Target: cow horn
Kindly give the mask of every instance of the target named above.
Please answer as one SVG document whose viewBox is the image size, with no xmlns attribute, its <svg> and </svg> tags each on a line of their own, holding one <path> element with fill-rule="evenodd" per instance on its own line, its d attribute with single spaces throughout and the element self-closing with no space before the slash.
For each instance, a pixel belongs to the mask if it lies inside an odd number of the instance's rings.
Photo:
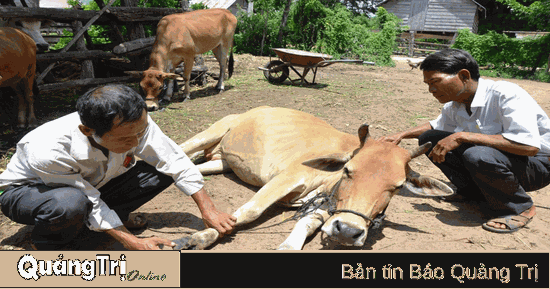
<svg viewBox="0 0 550 289">
<path fill-rule="evenodd" d="M 364 124 L 360 126 L 358 130 L 358 134 L 360 142 L 360 147 L 364 147 L 363 146 L 366 141 L 370 136 L 369 131 L 369 126 L 368 124 Z"/>
<path fill-rule="evenodd" d="M 412 159 L 413 159 L 425 153 L 431 148 L 432 144 L 431 142 L 428 142 L 414 149 L 409 150 L 409 151 L 411 158 Z"/>
</svg>

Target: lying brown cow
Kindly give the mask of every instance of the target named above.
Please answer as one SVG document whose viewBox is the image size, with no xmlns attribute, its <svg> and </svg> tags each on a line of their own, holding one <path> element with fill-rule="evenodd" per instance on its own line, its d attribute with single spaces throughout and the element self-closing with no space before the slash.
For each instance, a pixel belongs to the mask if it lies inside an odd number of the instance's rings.
<svg viewBox="0 0 550 289">
<path fill-rule="evenodd" d="M 23 32 L 17 29 L 6 27 L 0 27 L 0 87 L 11 87 L 16 93 L 19 101 L 18 110 L 18 127 L 23 129 L 27 123 L 29 127 L 36 127 L 37 121 L 34 112 L 33 87 L 36 69 L 36 44 L 30 36 Z"/>
<path fill-rule="evenodd" d="M 144 72 L 128 71 L 127 73 L 142 78 L 140 85 L 145 94 L 148 110 L 158 110 L 159 95 L 165 88 L 165 80 L 176 78 L 180 76 L 172 72 L 183 60 L 185 84 L 184 95 L 185 99 L 190 99 L 190 89 L 189 84 L 195 56 L 212 50 L 219 63 L 220 69 L 219 79 L 216 88 L 220 91 L 224 91 L 224 76 L 228 54 L 230 52 L 228 74 L 228 80 L 233 72 L 233 55 L 232 51 L 233 37 L 237 23 L 236 17 L 227 9 L 205 9 L 184 13 L 165 16 L 158 23 L 156 39 L 150 57 L 150 67 Z"/>
<path fill-rule="evenodd" d="M 331 199 L 297 222 L 291 234 L 279 249 L 301 249 L 306 238 L 323 224 L 322 231 L 329 237 L 344 245 L 362 246 L 367 238 L 368 229 L 374 218 L 385 210 L 392 196 L 405 186 L 417 194 L 426 196 L 451 195 L 453 190 L 439 180 L 423 177 L 413 178 L 408 162 L 427 151 L 432 144 L 427 144 L 412 151 L 408 151 L 388 142 L 382 142 L 369 138 L 368 125 L 359 127 L 358 137 L 337 130 L 324 121 L 304 112 L 283 108 L 258 107 L 240 115 L 230 115 L 215 123 L 207 129 L 180 145 L 191 158 L 204 151 L 208 161 L 197 166 L 203 174 L 211 174 L 231 170 L 244 182 L 261 188 L 252 199 L 238 209 L 234 214 L 239 225 L 254 221 L 270 206 L 277 202 L 290 206 L 300 206 L 308 200 L 318 203 L 314 198 L 322 194 Z M 219 234 L 215 229 L 210 228 L 177 241 L 184 248 L 205 249 L 219 238 Z"/>
</svg>

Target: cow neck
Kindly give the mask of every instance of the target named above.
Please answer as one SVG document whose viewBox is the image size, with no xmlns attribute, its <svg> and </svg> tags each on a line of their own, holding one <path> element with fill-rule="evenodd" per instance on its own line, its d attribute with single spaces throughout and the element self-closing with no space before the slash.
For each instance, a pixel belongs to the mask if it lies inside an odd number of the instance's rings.
<svg viewBox="0 0 550 289">
<path fill-rule="evenodd" d="M 168 72 L 166 69 L 167 64 L 166 66 L 167 57 L 160 52 L 159 49 L 154 49 L 151 54 L 150 57 L 150 65 L 149 70 L 155 70 L 163 72 Z"/>
</svg>

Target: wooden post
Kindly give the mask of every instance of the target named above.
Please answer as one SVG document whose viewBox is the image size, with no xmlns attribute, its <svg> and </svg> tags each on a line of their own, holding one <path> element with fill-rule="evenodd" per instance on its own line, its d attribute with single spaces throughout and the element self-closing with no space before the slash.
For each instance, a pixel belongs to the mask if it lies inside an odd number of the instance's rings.
<svg viewBox="0 0 550 289">
<path fill-rule="evenodd" d="M 90 60 L 84 60 L 82 63 L 82 70 L 80 78 L 83 79 L 90 78 L 94 78 L 94 71 L 93 62 Z M 78 51 L 87 51 L 86 45 L 83 36 L 81 36 L 76 42 L 76 47 Z M 73 31 L 79 31 L 81 30 L 83 25 L 80 21 L 75 21 L 72 23 L 73 27 Z"/>
<path fill-rule="evenodd" d="M 453 37 L 450 43 L 450 45 L 453 45 L 455 42 L 458 35 L 458 32 L 455 32 Z"/>
<path fill-rule="evenodd" d="M 129 38 L 130 41 L 145 38 L 145 32 L 142 24 L 137 23 L 135 24 L 129 24 L 126 26 L 128 30 Z M 143 70 L 147 69 L 149 63 L 148 59 L 143 59 L 143 57 L 136 56 L 138 57 L 129 57 L 130 61 L 135 64 L 137 70 Z M 122 5 L 129 7 L 138 7 L 138 0 L 122 0 Z"/>
<path fill-rule="evenodd" d="M 80 78 L 83 79 L 90 78 L 94 78 L 94 71 L 93 62 L 90 60 L 84 60 L 82 63 L 81 74 Z M 84 38 L 85 37 L 80 36 L 76 42 L 76 47 L 78 51 L 87 51 L 86 44 Z M 81 30 L 83 25 L 81 21 L 73 21 L 72 24 L 73 29 L 73 33 Z M 76 10 L 80 7 L 75 7 Z"/>
<path fill-rule="evenodd" d="M 125 41 L 121 31 L 120 30 L 118 26 L 115 21 L 110 21 L 111 33 L 117 42 L 121 43 Z M 106 6 L 105 5 L 103 2 L 103 0 L 95 0 L 96 3 L 100 9 L 102 9 Z"/>
<path fill-rule="evenodd" d="M 187 0 L 182 0 L 181 3 L 181 8 L 186 12 L 190 10 L 189 3 L 189 1 Z"/>
<path fill-rule="evenodd" d="M 415 31 L 410 31 L 409 49 L 408 57 L 413 57 L 414 55 L 414 49 L 415 35 Z"/>
</svg>

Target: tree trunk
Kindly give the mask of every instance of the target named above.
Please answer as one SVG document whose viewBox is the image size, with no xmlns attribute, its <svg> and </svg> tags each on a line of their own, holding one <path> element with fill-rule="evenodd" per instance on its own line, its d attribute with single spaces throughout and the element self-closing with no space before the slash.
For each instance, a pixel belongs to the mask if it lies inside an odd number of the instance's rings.
<svg viewBox="0 0 550 289">
<path fill-rule="evenodd" d="M 263 33 L 261 44 L 260 52 L 260 56 L 263 56 L 263 50 L 266 36 L 269 12 L 264 12 L 265 14 L 265 23 Z"/>
<path fill-rule="evenodd" d="M 278 45 L 282 45 L 282 39 L 284 30 L 286 27 L 287 22 L 289 13 L 290 12 L 290 8 L 292 1 L 293 0 L 287 0 L 283 14 L 281 23 L 277 40 Z"/>
</svg>

